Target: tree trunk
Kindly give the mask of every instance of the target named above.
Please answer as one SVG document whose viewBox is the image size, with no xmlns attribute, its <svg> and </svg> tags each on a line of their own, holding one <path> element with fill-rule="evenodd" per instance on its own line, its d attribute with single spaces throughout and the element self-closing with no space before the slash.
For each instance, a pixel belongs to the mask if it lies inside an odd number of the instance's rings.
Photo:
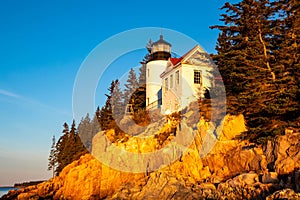
<svg viewBox="0 0 300 200">
<path fill-rule="evenodd" d="M 266 60 L 266 63 L 265 63 L 269 72 L 271 73 L 272 79 L 274 82 L 276 79 L 275 73 L 272 70 L 270 66 L 270 64 L 268 60 L 267 50 L 266 45 L 262 37 L 262 32 L 260 27 L 258 28 L 259 34 L 259 39 L 261 43 L 263 46 L 264 56 Z M 258 22 L 257 20 L 256 22 Z"/>
</svg>

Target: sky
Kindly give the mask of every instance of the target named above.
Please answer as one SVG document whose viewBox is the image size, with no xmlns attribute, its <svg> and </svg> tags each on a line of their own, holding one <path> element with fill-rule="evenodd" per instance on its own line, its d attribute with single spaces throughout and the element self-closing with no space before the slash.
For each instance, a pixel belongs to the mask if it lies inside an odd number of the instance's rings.
<svg viewBox="0 0 300 200">
<path fill-rule="evenodd" d="M 128 30 L 146 27 L 157 27 L 162 28 L 152 40 L 158 40 L 160 33 L 164 34 L 165 29 L 173 30 L 184 34 L 194 39 L 209 53 L 214 53 L 218 32 L 208 27 L 219 23 L 220 7 L 227 1 L 221 0 L 155 1 L 140 1 L 135 0 L 127 1 L 90 1 L 68 0 L 64 1 L 54 0 L 50 1 L 26 0 L 2 0 L 0 4 L 0 156 L 0 186 L 6 186 L 25 181 L 47 179 L 51 177 L 51 172 L 47 171 L 48 158 L 53 135 L 60 137 L 64 122 L 71 123 L 73 118 L 72 99 L 76 78 L 81 67 L 88 56 L 102 42 L 115 35 Z M 128 54 L 125 60 L 122 56 L 112 63 L 121 70 L 106 71 L 105 79 L 99 82 L 95 96 L 95 106 L 102 105 L 105 100 L 104 94 L 109 86 L 110 81 L 121 76 L 132 67 L 137 67 L 146 52 L 145 48 Z M 134 41 L 128 40 L 112 47 L 111 52 L 120 46 L 125 45 Z M 164 39 L 172 43 L 166 36 Z M 142 41 L 146 45 L 148 41 Z"/>
</svg>

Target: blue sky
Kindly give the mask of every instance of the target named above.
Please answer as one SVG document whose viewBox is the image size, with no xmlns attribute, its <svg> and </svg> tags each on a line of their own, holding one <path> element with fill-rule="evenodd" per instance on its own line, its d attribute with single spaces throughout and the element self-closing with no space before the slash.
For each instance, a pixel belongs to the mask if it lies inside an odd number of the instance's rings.
<svg viewBox="0 0 300 200">
<path fill-rule="evenodd" d="M 74 82 L 78 71 L 83 61 L 98 44 L 111 36 L 130 29 L 145 27 L 159 27 L 171 29 L 187 35 L 195 40 L 210 53 L 214 52 L 218 31 L 207 28 L 219 22 L 220 7 L 226 2 L 224 0 L 200 1 L 127 1 L 37 1 L 30 0 L 22 1 L 0 1 L 0 131 L 0 186 L 31 180 L 47 179 L 52 175 L 47 170 L 47 162 L 52 136 L 60 137 L 63 123 L 72 121 L 72 95 Z M 132 67 L 137 67 L 144 50 L 128 55 L 131 60 L 121 66 L 125 71 Z M 106 92 L 107 86 L 105 81 L 98 86 L 95 102 L 100 105 L 104 100 L 102 93 Z M 107 77 L 118 78 L 112 71 Z M 152 38 L 156 41 L 159 36 L 157 32 L 157 38 Z"/>
</svg>

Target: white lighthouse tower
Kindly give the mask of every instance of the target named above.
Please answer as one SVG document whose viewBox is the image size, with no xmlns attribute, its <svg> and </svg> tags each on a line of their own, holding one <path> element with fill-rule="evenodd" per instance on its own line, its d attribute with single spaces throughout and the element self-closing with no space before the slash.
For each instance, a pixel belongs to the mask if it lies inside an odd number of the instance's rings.
<svg viewBox="0 0 300 200">
<path fill-rule="evenodd" d="M 160 77 L 160 76 L 164 71 L 169 58 L 171 57 L 171 44 L 167 42 L 164 40 L 162 35 L 160 35 L 160 39 L 157 41 L 153 43 L 150 40 L 149 45 L 148 47 L 147 47 L 150 54 L 147 60 L 146 67 L 146 108 L 149 109 L 153 109 L 158 108 L 161 106 L 162 102 L 162 81 Z"/>
</svg>

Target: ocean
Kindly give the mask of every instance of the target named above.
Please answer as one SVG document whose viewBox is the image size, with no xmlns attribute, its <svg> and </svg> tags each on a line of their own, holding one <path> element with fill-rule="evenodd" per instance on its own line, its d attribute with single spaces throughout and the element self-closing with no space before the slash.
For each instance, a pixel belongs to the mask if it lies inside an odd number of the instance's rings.
<svg viewBox="0 0 300 200">
<path fill-rule="evenodd" d="M 18 188 L 8 187 L 0 187 L 0 198 L 4 195 L 8 193 L 8 191 L 12 190 L 16 190 Z"/>
</svg>

